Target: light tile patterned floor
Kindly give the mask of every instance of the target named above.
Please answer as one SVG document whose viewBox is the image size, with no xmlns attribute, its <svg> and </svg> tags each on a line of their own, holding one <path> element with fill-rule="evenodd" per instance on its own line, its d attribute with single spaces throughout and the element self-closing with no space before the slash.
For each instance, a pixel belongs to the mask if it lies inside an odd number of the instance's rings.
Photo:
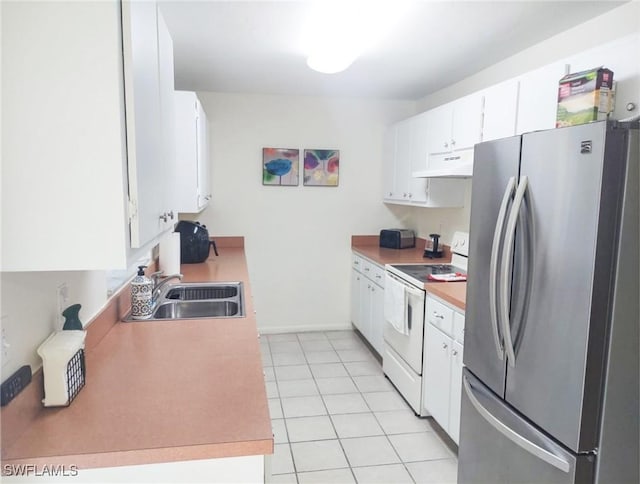
<svg viewBox="0 0 640 484">
<path fill-rule="evenodd" d="M 379 483 L 399 484 L 404 483 L 455 483 L 457 478 L 457 456 L 439 434 L 431 418 L 418 418 L 385 377 L 380 364 L 354 331 L 331 331 L 264 335 L 260 340 L 276 450 L 272 460 L 272 483 L 358 483 L 362 484 Z"/>
</svg>

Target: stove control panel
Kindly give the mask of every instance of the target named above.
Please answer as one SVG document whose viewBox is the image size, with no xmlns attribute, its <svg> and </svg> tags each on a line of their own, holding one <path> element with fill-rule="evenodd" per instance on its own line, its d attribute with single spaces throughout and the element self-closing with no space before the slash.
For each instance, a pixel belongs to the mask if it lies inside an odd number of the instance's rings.
<svg viewBox="0 0 640 484">
<path fill-rule="evenodd" d="M 455 232 L 452 239 L 451 248 L 452 252 L 455 253 L 469 257 L 468 256 L 469 234 L 464 232 Z"/>
</svg>

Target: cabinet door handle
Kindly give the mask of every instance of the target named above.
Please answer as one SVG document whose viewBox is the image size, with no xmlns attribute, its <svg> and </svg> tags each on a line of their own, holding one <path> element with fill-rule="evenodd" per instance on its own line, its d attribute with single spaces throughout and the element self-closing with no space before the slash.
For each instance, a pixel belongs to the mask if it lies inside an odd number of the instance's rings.
<svg viewBox="0 0 640 484">
<path fill-rule="evenodd" d="M 454 146 L 455 146 L 456 143 L 455 140 L 452 139 L 451 141 L 451 145 Z"/>
<path fill-rule="evenodd" d="M 458 354 L 457 350 L 453 350 L 452 352 L 453 356 L 457 356 Z"/>
<path fill-rule="evenodd" d="M 174 213 L 175 212 L 171 211 L 168 213 L 168 217 L 169 216 L 171 220 L 174 220 Z"/>
<path fill-rule="evenodd" d="M 434 317 L 440 319 L 444 319 L 444 316 L 434 311 L 433 313 Z"/>
<path fill-rule="evenodd" d="M 444 148 L 448 148 L 449 145 L 446 141 L 444 144 Z"/>
<path fill-rule="evenodd" d="M 359 261 L 354 261 L 354 265 L 359 265 Z"/>
<path fill-rule="evenodd" d="M 449 346 L 445 343 L 442 343 L 442 349 L 447 349 L 448 347 Z"/>
<path fill-rule="evenodd" d="M 381 279 L 381 275 L 377 274 L 375 277 L 378 279 Z"/>
<path fill-rule="evenodd" d="M 159 219 L 166 223 L 168 220 L 168 214 L 165 212 L 159 216 Z"/>
<path fill-rule="evenodd" d="M 370 271 L 370 267 L 369 269 L 368 267 L 364 269 L 366 271 L 364 272 L 369 272 Z"/>
</svg>

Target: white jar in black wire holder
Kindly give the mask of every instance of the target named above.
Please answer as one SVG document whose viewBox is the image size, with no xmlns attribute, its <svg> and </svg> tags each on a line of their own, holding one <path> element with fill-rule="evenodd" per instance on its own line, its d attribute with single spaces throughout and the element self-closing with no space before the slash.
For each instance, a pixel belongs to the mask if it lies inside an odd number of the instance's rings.
<svg viewBox="0 0 640 484">
<path fill-rule="evenodd" d="M 43 342 L 37 350 L 43 362 L 44 388 L 44 397 L 42 401 L 45 407 L 56 406 L 69 406 L 74 399 L 85 385 L 86 373 L 84 354 L 84 345 L 86 332 L 82 330 L 64 330 L 52 334 Z"/>
</svg>

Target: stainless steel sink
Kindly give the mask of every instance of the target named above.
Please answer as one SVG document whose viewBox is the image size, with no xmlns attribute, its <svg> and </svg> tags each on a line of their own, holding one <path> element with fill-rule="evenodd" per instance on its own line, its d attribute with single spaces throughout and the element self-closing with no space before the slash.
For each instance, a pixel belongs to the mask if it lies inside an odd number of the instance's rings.
<svg viewBox="0 0 640 484">
<path fill-rule="evenodd" d="M 152 319 L 180 319 L 230 317 L 242 317 L 243 315 L 237 302 L 225 300 L 210 300 L 206 301 L 176 301 L 164 302 L 156 307 L 152 315 Z"/>
<path fill-rule="evenodd" d="M 232 283 L 182 283 L 171 285 L 164 295 L 164 299 L 177 300 L 199 300 L 222 299 L 232 298 L 237 296 L 242 288 L 242 284 L 238 282 Z"/>
<path fill-rule="evenodd" d="M 127 316 L 124 320 L 131 321 L 144 321 L 182 319 L 215 318 L 238 318 L 245 317 L 244 300 L 244 290 L 242 282 L 217 282 L 213 283 L 186 283 L 168 284 L 162 288 L 157 296 L 155 306 L 151 318 L 143 320 L 134 320 Z"/>
</svg>

